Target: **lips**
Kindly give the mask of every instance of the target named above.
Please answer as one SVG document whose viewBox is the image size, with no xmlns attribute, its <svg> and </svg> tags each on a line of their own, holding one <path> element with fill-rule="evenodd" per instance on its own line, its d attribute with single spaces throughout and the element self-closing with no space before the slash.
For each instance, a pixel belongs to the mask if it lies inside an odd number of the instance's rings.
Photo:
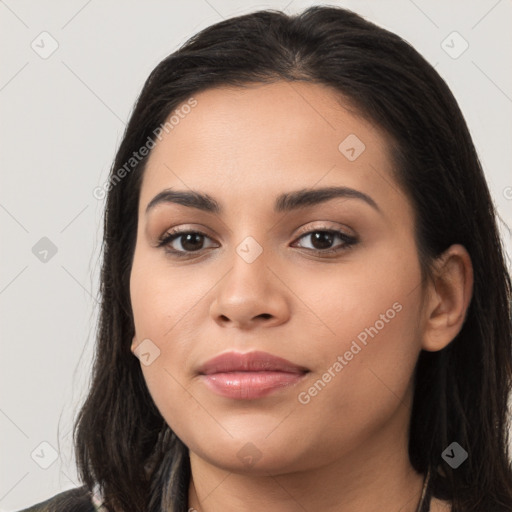
<svg viewBox="0 0 512 512">
<path fill-rule="evenodd" d="M 270 394 L 290 387 L 299 383 L 309 371 L 309 369 L 265 352 L 253 352 L 247 353 L 229 352 L 216 357 L 208 361 L 198 369 L 199 377 L 209 390 L 216 394 L 226 398 L 244 400 L 252 400 L 262 398 Z"/>
<path fill-rule="evenodd" d="M 222 354 L 208 361 L 198 369 L 198 373 L 204 375 L 209 375 L 217 373 L 242 372 L 281 372 L 301 374 L 310 371 L 305 367 L 297 365 L 287 360 L 265 352 L 254 351 L 248 353 L 230 352 Z"/>
</svg>

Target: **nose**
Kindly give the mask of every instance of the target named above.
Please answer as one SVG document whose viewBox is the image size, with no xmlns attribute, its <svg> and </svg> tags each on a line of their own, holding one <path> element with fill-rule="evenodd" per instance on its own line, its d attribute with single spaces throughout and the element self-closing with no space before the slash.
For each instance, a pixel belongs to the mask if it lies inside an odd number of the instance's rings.
<svg viewBox="0 0 512 512">
<path fill-rule="evenodd" d="M 267 266 L 266 259 L 262 253 L 258 258 L 249 263 L 235 254 L 232 267 L 215 288 L 216 292 L 210 308 L 210 313 L 213 319 L 222 327 L 230 327 L 247 330 L 260 326 L 276 326 L 288 321 L 290 313 L 288 289 L 276 271 Z"/>
</svg>

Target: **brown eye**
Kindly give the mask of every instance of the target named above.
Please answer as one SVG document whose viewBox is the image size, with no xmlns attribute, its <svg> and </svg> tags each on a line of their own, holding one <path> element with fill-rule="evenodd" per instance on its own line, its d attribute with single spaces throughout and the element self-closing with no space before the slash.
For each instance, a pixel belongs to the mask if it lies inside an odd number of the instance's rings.
<svg viewBox="0 0 512 512">
<path fill-rule="evenodd" d="M 316 229 L 302 235 L 299 239 L 310 237 L 312 248 L 305 248 L 318 253 L 335 253 L 349 248 L 357 243 L 357 239 L 344 233 L 341 231 L 329 229 L 324 230 L 322 229 Z M 337 238 L 343 242 L 333 249 L 332 245 Z"/>
<path fill-rule="evenodd" d="M 204 242 L 204 235 L 197 233 L 189 233 L 185 234 L 177 235 L 176 239 L 181 239 L 181 246 L 184 250 L 189 251 L 195 251 L 201 249 Z"/>
<path fill-rule="evenodd" d="M 198 231 L 184 231 L 174 230 L 167 233 L 159 240 L 158 248 L 164 246 L 168 252 L 179 255 L 184 255 L 202 250 L 205 239 L 210 239 L 207 235 Z"/>
<path fill-rule="evenodd" d="M 320 255 L 337 253 L 349 249 L 358 242 L 357 238 L 348 235 L 341 231 L 329 229 L 316 229 L 301 235 L 298 240 L 305 239 L 310 236 L 312 248 L 299 246 Z M 185 256 L 197 253 L 204 249 L 204 244 L 206 240 L 212 240 L 206 234 L 199 231 L 185 230 L 173 230 L 166 233 L 159 240 L 158 247 L 164 247 L 167 252 L 173 255 L 180 256 Z M 340 240 L 342 244 L 332 247 L 336 239 Z"/>
</svg>

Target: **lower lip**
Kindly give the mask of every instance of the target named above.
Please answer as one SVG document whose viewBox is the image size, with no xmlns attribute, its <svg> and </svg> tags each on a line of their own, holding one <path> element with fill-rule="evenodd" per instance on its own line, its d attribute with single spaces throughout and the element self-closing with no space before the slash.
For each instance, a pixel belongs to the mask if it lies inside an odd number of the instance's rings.
<svg viewBox="0 0 512 512">
<path fill-rule="evenodd" d="M 262 372 L 240 372 L 220 373 L 205 375 L 201 376 L 206 385 L 214 392 L 225 397 L 244 400 L 257 399 L 268 395 L 280 389 L 297 383 L 304 377 L 305 373 L 293 373 L 274 371 L 264 371 Z"/>
</svg>

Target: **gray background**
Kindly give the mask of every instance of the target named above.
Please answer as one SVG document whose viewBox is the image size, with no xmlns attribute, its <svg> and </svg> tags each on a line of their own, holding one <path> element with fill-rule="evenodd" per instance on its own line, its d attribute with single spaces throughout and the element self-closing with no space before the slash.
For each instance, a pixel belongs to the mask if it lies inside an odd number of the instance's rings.
<svg viewBox="0 0 512 512">
<path fill-rule="evenodd" d="M 103 201 L 93 198 L 93 189 L 104 183 L 134 101 L 150 71 L 163 58 L 200 29 L 228 17 L 258 9 L 274 8 L 293 13 L 317 2 L 298 1 L 240 2 L 221 0 L 151 1 L 42 1 L 0 0 L 0 46 L 1 164 L 0 213 L 2 248 L 0 266 L 1 347 L 0 362 L 0 511 L 13 511 L 78 485 L 69 431 L 88 386 L 95 332 Z M 329 2 L 347 7 L 404 37 L 434 65 L 457 97 L 477 146 L 502 221 L 512 227 L 512 117 L 511 0 L 462 1 L 383 0 Z M 503 241 L 511 255 L 511 235 L 502 223 Z"/>
</svg>

